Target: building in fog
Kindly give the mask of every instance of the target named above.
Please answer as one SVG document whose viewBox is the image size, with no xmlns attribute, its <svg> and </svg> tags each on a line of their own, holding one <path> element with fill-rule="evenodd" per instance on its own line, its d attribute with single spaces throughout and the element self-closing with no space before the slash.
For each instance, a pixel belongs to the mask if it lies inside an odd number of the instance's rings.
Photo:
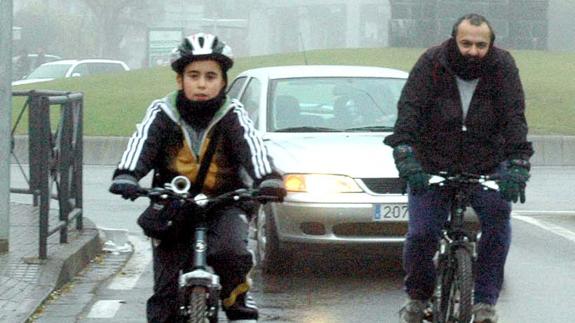
<svg viewBox="0 0 575 323">
<path fill-rule="evenodd" d="M 97 39 L 98 43 L 111 42 L 108 50 L 80 52 L 85 46 L 75 46 L 74 50 L 58 47 L 61 43 L 55 43 L 47 49 L 63 57 L 101 55 L 116 48 L 117 58 L 127 61 L 132 68 L 160 63 L 165 64 L 166 60 L 152 57 L 152 52 L 165 40 L 162 50 L 174 44 L 175 32 L 179 32 L 178 36 L 201 31 L 214 33 L 229 43 L 237 57 L 333 48 L 366 48 L 396 46 L 407 47 L 428 47 L 440 42 L 449 36 L 454 21 L 463 14 L 473 12 L 483 14 L 491 21 L 496 32 L 498 45 L 509 48 L 522 49 L 575 50 L 575 20 L 571 17 L 575 7 L 574 0 L 273 0 L 167 0 L 163 1 L 143 0 L 125 3 L 132 7 L 124 12 L 111 31 L 120 31 L 122 39 L 117 40 L 116 35 L 105 35 L 101 28 L 89 24 L 99 21 L 83 1 L 49 0 L 14 0 L 15 13 L 31 5 L 40 3 L 49 6 L 59 17 L 74 16 L 83 27 L 69 32 L 66 38 L 80 37 L 79 41 Z M 162 33 L 150 34 L 159 30 L 170 31 L 168 40 Z M 22 30 L 23 38 L 39 32 Z"/>
<path fill-rule="evenodd" d="M 188 4 L 180 0 L 165 1 L 164 17 L 155 22 L 157 27 L 182 27 L 185 33 L 200 31 L 214 32 L 228 41 L 238 56 L 256 55 L 317 49 L 351 47 L 383 47 L 388 46 L 390 7 L 389 1 L 375 0 L 282 0 L 268 1 L 246 0 L 226 0 L 198 1 L 193 4 Z"/>
<path fill-rule="evenodd" d="M 391 6 L 390 35 L 390 46 L 427 47 L 446 39 L 451 33 L 453 24 L 457 18 L 467 13 L 474 12 L 484 15 L 491 23 L 495 31 L 498 45 L 505 47 L 517 49 L 547 49 L 548 31 L 548 9 L 550 0 L 476 0 L 472 1 L 450 0 L 390 0 Z"/>
<path fill-rule="evenodd" d="M 249 50 L 251 56 L 273 52 L 290 52 L 315 49 L 334 48 L 382 47 L 388 46 L 390 10 L 389 1 L 373 0 L 356 0 L 352 1 L 338 0 L 318 0 L 314 1 L 296 0 L 278 0 L 274 1 L 260 1 L 261 6 L 251 9 L 248 28 Z"/>
</svg>

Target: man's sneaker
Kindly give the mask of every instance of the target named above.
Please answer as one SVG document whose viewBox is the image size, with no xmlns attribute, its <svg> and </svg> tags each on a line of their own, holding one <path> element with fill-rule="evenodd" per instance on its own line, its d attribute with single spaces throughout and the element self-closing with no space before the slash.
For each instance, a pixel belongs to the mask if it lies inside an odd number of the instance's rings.
<svg viewBox="0 0 575 323">
<path fill-rule="evenodd" d="M 473 306 L 472 312 L 474 316 L 474 323 L 495 323 L 499 320 L 494 305 L 483 303 L 478 303 Z"/>
<path fill-rule="evenodd" d="M 400 323 L 421 323 L 424 317 L 425 310 L 427 307 L 426 302 L 421 300 L 408 299 L 403 306 L 399 311 Z"/>
<path fill-rule="evenodd" d="M 225 305 L 223 309 L 225 312 L 229 322 L 240 323 L 256 323 L 258 318 L 258 310 L 256 306 L 255 302 L 249 293 L 243 293 L 237 297 L 235 301 L 231 306 L 225 307 Z"/>
</svg>

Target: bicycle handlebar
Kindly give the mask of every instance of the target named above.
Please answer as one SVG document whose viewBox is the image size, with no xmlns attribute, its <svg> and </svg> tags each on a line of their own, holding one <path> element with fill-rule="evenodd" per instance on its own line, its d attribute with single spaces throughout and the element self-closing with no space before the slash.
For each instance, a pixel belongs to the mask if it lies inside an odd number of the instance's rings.
<svg viewBox="0 0 575 323">
<path fill-rule="evenodd" d="M 191 202 L 201 207 L 207 207 L 216 204 L 228 201 L 235 202 L 251 200 L 261 202 L 259 203 L 278 202 L 279 198 L 275 196 L 263 195 L 259 195 L 259 189 L 254 189 L 242 188 L 215 196 L 209 197 L 202 193 L 192 196 L 189 191 L 190 183 L 186 177 L 180 176 L 176 176 L 171 182 L 166 184 L 165 187 L 141 188 L 137 195 L 148 197 L 151 199 L 155 200 Z"/>
<path fill-rule="evenodd" d="M 438 174 L 430 174 L 429 185 L 443 186 L 447 186 L 451 183 L 458 184 L 478 184 L 488 189 L 497 191 L 499 190 L 499 186 L 498 182 L 500 178 L 500 174 L 481 175 L 468 173 L 452 174 L 445 172 L 441 172 Z"/>
</svg>

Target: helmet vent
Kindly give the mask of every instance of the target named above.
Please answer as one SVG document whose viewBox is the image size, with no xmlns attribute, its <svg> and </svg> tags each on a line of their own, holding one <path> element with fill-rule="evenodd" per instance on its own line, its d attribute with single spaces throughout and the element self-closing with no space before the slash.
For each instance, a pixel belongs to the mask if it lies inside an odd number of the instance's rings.
<svg viewBox="0 0 575 323">
<path fill-rule="evenodd" d="M 203 57 L 216 60 L 220 63 L 224 71 L 224 72 L 233 66 L 233 55 L 230 47 L 220 40 L 214 35 L 207 33 L 200 33 L 190 35 L 184 38 L 182 44 L 172 51 L 171 60 L 172 69 L 178 73 L 182 73 L 185 66 L 193 60 L 202 58 Z"/>
</svg>

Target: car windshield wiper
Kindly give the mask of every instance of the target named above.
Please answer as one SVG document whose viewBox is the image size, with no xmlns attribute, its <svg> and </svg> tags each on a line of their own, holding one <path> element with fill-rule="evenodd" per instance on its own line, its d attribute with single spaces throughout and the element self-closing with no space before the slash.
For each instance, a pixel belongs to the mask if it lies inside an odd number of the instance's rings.
<svg viewBox="0 0 575 323">
<path fill-rule="evenodd" d="M 389 131 L 393 131 L 394 129 L 394 127 L 390 126 L 366 126 L 364 127 L 358 127 L 345 129 L 345 131 L 354 132 L 358 132 L 365 131 L 374 132 Z"/>
<path fill-rule="evenodd" d="M 342 132 L 342 130 L 334 129 L 333 128 L 321 127 L 302 126 L 300 127 L 291 127 L 279 129 L 274 132 Z"/>
</svg>

